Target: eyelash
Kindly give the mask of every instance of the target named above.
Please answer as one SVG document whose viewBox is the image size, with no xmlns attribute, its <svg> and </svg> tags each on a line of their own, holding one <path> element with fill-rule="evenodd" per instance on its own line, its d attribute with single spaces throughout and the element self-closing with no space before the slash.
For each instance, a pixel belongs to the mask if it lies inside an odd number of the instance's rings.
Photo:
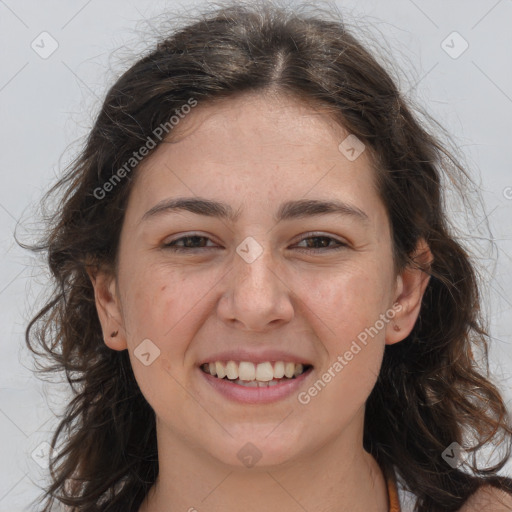
<svg viewBox="0 0 512 512">
<path fill-rule="evenodd" d="M 338 243 L 339 245 L 334 247 L 314 248 L 300 248 L 299 251 L 313 252 L 336 251 L 348 247 L 348 244 L 342 242 L 330 236 L 308 233 L 306 237 L 302 238 L 298 243 L 312 239 L 326 239 Z M 192 252 L 203 249 L 214 249 L 214 247 L 197 247 L 189 248 L 172 245 L 178 242 L 189 239 L 205 239 L 210 240 L 208 236 L 190 234 L 167 243 L 163 244 L 162 248 L 176 252 Z"/>
</svg>

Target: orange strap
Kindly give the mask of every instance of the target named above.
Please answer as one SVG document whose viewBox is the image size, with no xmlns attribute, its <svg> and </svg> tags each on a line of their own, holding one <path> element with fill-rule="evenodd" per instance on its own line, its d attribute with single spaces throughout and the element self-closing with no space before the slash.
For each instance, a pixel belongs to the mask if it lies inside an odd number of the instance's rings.
<svg viewBox="0 0 512 512">
<path fill-rule="evenodd" d="M 392 476 L 387 476 L 387 486 L 389 502 L 389 512 L 400 512 L 400 505 L 399 501 L 398 492 L 395 480 Z"/>
</svg>

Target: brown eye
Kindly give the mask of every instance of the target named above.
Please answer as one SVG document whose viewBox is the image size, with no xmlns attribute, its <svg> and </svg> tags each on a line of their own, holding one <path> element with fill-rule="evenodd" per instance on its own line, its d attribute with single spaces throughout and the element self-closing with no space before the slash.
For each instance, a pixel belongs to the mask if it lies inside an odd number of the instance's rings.
<svg viewBox="0 0 512 512">
<path fill-rule="evenodd" d="M 332 237 L 327 236 L 323 235 L 316 235 L 314 236 L 310 236 L 302 239 L 300 243 L 305 242 L 307 245 L 305 249 L 314 251 L 333 250 L 338 250 L 348 246 L 348 245 Z M 330 246 L 332 242 L 338 245 Z"/>
<path fill-rule="evenodd" d="M 187 235 L 189 236 L 182 237 L 170 242 L 164 244 L 163 248 L 172 250 L 178 252 L 192 251 L 204 248 L 208 249 L 212 247 L 206 247 L 205 243 L 210 240 L 208 237 L 199 235 Z"/>
</svg>

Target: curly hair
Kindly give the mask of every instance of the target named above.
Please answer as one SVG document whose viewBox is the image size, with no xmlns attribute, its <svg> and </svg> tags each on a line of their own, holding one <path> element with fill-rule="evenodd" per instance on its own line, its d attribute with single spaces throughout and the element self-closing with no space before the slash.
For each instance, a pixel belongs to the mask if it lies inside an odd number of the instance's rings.
<svg viewBox="0 0 512 512">
<path fill-rule="evenodd" d="M 44 492 L 45 512 L 49 512 L 56 500 L 79 512 L 137 511 L 158 474 L 155 416 L 135 381 L 127 351 L 112 351 L 104 343 L 88 269 L 98 266 L 116 267 L 119 240 L 125 209 L 137 167 L 108 189 L 103 185 L 119 174 L 119 170 L 173 113 L 192 98 L 201 103 L 271 88 L 315 105 L 323 105 L 343 126 L 367 145 L 375 157 L 379 193 L 389 215 L 396 271 L 415 264 L 411 256 L 420 237 L 426 241 L 434 258 L 419 317 L 410 335 L 401 342 L 386 347 L 380 374 L 365 406 L 364 447 L 384 469 L 394 470 L 416 498 L 416 512 L 457 511 L 481 485 L 488 484 L 512 493 L 512 481 L 499 474 L 511 453 L 512 428 L 502 396 L 472 355 L 478 349 L 486 363 L 488 342 L 481 311 L 478 275 L 468 253 L 451 232 L 443 196 L 443 176 L 454 183 L 471 182 L 467 172 L 441 141 L 423 126 L 379 60 L 338 19 L 264 4 L 251 6 L 236 4 L 219 8 L 168 34 L 123 74 L 110 89 L 81 152 L 48 195 L 61 191 L 62 197 L 42 242 L 31 249 L 46 252 L 53 281 L 51 294 L 26 328 L 26 343 L 35 356 L 48 359 L 42 372 L 64 372 L 74 394 L 52 438 L 52 449 L 62 441 L 50 466 L 52 480 Z M 474 457 L 470 472 L 447 464 L 441 454 L 454 441 L 473 454 L 486 445 L 505 446 L 506 454 L 492 467 L 479 468 Z M 476 441 L 471 447 L 465 444 L 469 431 Z"/>
</svg>

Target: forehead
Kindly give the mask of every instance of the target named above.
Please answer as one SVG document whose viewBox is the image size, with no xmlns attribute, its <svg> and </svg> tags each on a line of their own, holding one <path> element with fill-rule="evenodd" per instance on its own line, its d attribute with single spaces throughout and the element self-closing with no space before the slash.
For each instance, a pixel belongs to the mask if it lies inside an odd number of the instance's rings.
<svg viewBox="0 0 512 512">
<path fill-rule="evenodd" d="M 229 203 L 237 210 L 249 202 L 262 209 L 260 214 L 268 210 L 269 202 L 306 198 L 330 200 L 336 198 L 375 207 L 378 200 L 370 152 L 365 150 L 354 160 L 350 160 L 339 146 L 351 134 L 330 116 L 298 100 L 275 95 L 246 94 L 236 97 L 198 105 L 174 127 L 170 137 L 139 165 L 132 195 L 141 208 L 149 209 L 156 203 L 169 197 L 194 196 L 208 197 Z"/>
<path fill-rule="evenodd" d="M 298 98 L 275 93 L 246 93 L 235 96 L 200 104 L 188 115 L 184 116 L 170 134 L 167 142 L 180 145 L 184 149 L 193 146 L 203 155 L 208 155 L 216 161 L 226 162 L 230 156 L 239 156 L 242 151 L 245 155 L 244 161 L 251 159 L 271 161 L 290 160 L 298 160 L 320 152 L 327 158 L 334 155 L 325 152 L 326 147 L 337 149 L 339 143 L 349 135 L 346 129 L 327 114 L 327 107 L 314 106 Z M 340 155 L 336 150 L 334 160 L 338 160 Z"/>
</svg>

